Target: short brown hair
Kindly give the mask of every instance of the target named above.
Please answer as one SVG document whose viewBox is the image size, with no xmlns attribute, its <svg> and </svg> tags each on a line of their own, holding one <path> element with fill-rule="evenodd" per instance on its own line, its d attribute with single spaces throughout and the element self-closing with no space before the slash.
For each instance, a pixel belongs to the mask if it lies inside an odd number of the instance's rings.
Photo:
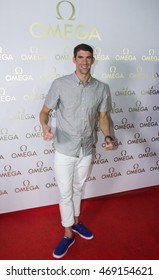
<svg viewBox="0 0 159 280">
<path fill-rule="evenodd" d="M 78 45 L 74 48 L 74 57 L 78 56 L 77 55 L 77 52 L 81 50 L 85 51 L 89 51 L 92 55 L 93 58 L 93 49 L 90 45 L 84 44 L 83 43 Z"/>
</svg>

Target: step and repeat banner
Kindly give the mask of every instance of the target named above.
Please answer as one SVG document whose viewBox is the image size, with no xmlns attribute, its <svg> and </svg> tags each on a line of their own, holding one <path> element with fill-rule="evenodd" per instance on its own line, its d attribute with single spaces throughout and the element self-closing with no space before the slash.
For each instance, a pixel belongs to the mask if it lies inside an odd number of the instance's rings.
<svg viewBox="0 0 159 280">
<path fill-rule="evenodd" d="M 92 70 L 92 75 L 110 86 L 112 102 L 112 110 L 110 114 L 112 132 L 115 136 L 115 149 L 111 151 L 104 151 L 104 137 L 98 126 L 96 131 L 98 140 L 95 146 L 95 153 L 91 167 L 91 171 L 86 181 L 83 193 L 83 198 L 93 197 L 126 191 L 151 186 L 158 185 L 159 181 L 159 40 L 158 32 L 159 20 L 158 14 L 159 6 L 158 0 L 133 0 L 101 0 L 97 1 L 89 0 L 76 0 L 64 1 L 52 0 L 38 1 L 2 0 L 0 12 L 0 145 L 0 212 L 4 213 L 58 203 L 59 199 L 58 187 L 55 179 L 53 164 L 55 150 L 53 141 L 46 142 L 43 140 L 41 127 L 39 121 L 39 113 L 43 105 L 45 97 L 53 80 L 66 74 L 72 73 L 76 66 L 72 63 L 73 49 L 77 44 L 86 43 L 93 47 L 96 60 Z M 54 132 L 56 125 L 56 112 L 51 112 L 50 117 L 50 124 Z"/>
</svg>

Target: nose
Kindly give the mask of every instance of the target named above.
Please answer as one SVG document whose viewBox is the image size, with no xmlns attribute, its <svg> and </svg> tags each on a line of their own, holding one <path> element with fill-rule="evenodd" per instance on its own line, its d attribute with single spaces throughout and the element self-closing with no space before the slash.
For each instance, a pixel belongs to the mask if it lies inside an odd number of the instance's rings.
<svg viewBox="0 0 159 280">
<path fill-rule="evenodd" d="M 87 63 L 87 58 L 83 58 L 83 63 L 87 64 L 85 63 Z"/>
</svg>

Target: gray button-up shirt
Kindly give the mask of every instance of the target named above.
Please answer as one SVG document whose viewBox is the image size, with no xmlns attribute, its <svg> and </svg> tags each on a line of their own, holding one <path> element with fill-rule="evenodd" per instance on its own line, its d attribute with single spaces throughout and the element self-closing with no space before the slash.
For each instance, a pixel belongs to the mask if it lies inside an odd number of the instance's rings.
<svg viewBox="0 0 159 280">
<path fill-rule="evenodd" d="M 88 155 L 92 153 L 94 138 L 94 131 L 98 116 L 98 112 L 107 112 L 111 110 L 110 93 L 109 86 L 99 81 L 91 76 L 86 85 L 84 85 L 78 78 L 75 73 L 74 73 L 57 79 L 53 82 L 47 95 L 45 101 L 45 105 L 50 109 L 56 109 L 56 124 L 55 143 L 55 147 L 57 151 L 66 155 L 73 156 L 79 156 L 80 150 L 82 146 L 83 155 Z"/>
</svg>

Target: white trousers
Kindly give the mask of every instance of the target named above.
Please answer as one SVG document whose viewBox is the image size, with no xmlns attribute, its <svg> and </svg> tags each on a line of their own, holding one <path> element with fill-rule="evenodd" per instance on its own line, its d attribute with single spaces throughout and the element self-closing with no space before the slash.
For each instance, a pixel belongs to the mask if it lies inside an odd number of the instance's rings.
<svg viewBox="0 0 159 280">
<path fill-rule="evenodd" d="M 60 153 L 56 151 L 54 159 L 54 168 L 56 181 L 58 185 L 60 193 L 60 200 L 59 204 L 61 217 L 61 222 L 64 227 L 68 227 L 74 225 L 74 217 L 80 215 L 80 209 L 82 194 L 82 188 L 85 181 L 88 175 L 92 159 L 92 155 L 87 156 L 83 156 L 81 152 L 79 157 L 71 157 Z"/>
</svg>

